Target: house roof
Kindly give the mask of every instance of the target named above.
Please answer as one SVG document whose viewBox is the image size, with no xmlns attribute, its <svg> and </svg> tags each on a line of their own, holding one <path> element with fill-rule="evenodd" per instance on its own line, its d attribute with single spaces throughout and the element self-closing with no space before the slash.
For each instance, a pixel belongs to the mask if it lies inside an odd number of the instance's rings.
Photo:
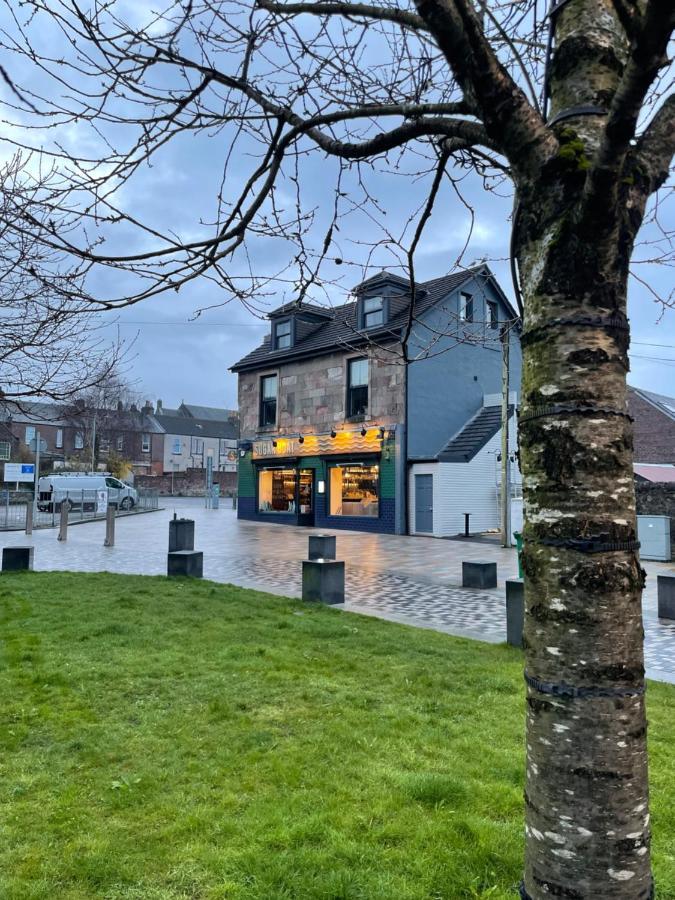
<svg viewBox="0 0 675 900">
<path fill-rule="evenodd" d="M 478 412 L 446 445 L 438 456 L 439 461 L 446 462 L 458 462 L 463 463 L 471 461 L 482 448 L 499 432 L 501 425 L 501 406 L 489 406 L 481 408 Z M 514 407 L 509 406 L 509 418 L 513 415 Z"/>
<path fill-rule="evenodd" d="M 641 480 L 657 483 L 675 483 L 675 465 L 667 464 L 644 464 L 634 463 L 634 469 L 635 475 Z"/>
<path fill-rule="evenodd" d="M 179 415 L 184 409 L 188 412 L 190 416 L 196 419 L 214 421 L 226 422 L 233 417 L 237 418 L 237 411 L 230 409 L 182 403 L 180 408 Z M 164 416 L 167 411 L 163 411 Z"/>
<path fill-rule="evenodd" d="M 30 400 L 19 403 L 7 402 L 0 409 L 0 420 L 5 421 L 11 418 L 13 422 L 32 425 L 48 424 L 58 427 L 66 427 L 72 423 L 67 413 L 69 409 L 64 405 L 51 402 Z"/>
<path fill-rule="evenodd" d="M 292 301 L 277 308 L 270 313 L 268 317 L 277 317 L 286 313 L 295 312 L 304 312 L 319 316 L 323 318 L 332 318 L 333 312 L 331 309 L 323 306 L 302 302 Z"/>
<path fill-rule="evenodd" d="M 662 412 L 671 419 L 675 420 L 675 398 L 642 389 L 629 386 L 629 390 L 635 393 L 654 405 Z"/>
<path fill-rule="evenodd" d="M 190 418 L 186 416 L 168 416 L 156 414 L 154 417 L 164 433 L 185 436 L 206 437 L 224 439 L 238 439 L 238 423 L 230 421 L 217 421 L 205 419 Z"/>
<path fill-rule="evenodd" d="M 260 369 L 280 362 L 302 357 L 319 355 L 330 352 L 337 348 L 348 348 L 362 345 L 373 339 L 391 341 L 398 339 L 402 329 L 407 322 L 408 312 L 405 306 L 387 323 L 380 328 L 368 330 L 367 334 L 357 329 L 357 303 L 353 301 L 326 311 L 332 312 L 331 318 L 321 324 L 290 348 L 282 349 L 272 349 L 271 338 L 268 334 L 262 344 L 230 367 L 233 372 Z M 490 279 L 492 284 L 498 285 L 487 265 L 480 265 L 465 270 L 447 275 L 419 284 L 420 294 L 416 299 L 416 315 L 422 313 L 439 302 L 466 281 L 478 275 L 482 275 Z M 516 315 L 507 299 L 497 286 L 501 297 L 512 313 Z M 379 273 L 368 281 L 379 279 L 383 273 Z M 390 276 L 400 281 L 399 276 Z"/>
</svg>

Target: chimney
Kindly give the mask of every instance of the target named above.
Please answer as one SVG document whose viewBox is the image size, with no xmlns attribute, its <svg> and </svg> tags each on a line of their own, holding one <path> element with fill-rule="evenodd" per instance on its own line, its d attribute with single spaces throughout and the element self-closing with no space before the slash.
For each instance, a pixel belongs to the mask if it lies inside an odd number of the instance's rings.
<svg viewBox="0 0 675 900">
<path fill-rule="evenodd" d="M 142 411 L 146 414 L 152 414 L 153 410 L 153 406 L 151 402 L 148 400 L 146 400 Z"/>
<path fill-rule="evenodd" d="M 161 415 L 163 410 L 163 404 L 161 399 L 156 400 L 156 414 Z"/>
</svg>

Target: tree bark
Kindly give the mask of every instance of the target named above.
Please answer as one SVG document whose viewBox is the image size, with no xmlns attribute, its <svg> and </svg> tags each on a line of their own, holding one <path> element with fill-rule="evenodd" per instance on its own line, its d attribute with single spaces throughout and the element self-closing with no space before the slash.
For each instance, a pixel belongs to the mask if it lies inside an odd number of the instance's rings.
<svg viewBox="0 0 675 900">
<path fill-rule="evenodd" d="M 626 404 L 628 329 L 626 317 L 627 270 L 631 243 L 611 226 L 616 210 L 608 211 L 607 227 L 598 239 L 582 231 L 569 198 L 582 181 L 584 168 L 563 152 L 558 168 L 565 170 L 524 192 L 518 219 L 518 255 L 525 292 L 522 396 L 519 435 L 526 517 L 523 557 L 526 605 L 525 643 L 527 696 L 526 857 L 522 896 L 538 899 L 557 897 L 579 900 L 639 900 L 652 896 L 641 597 L 644 576 L 637 554 L 632 458 L 632 427 Z"/>
</svg>

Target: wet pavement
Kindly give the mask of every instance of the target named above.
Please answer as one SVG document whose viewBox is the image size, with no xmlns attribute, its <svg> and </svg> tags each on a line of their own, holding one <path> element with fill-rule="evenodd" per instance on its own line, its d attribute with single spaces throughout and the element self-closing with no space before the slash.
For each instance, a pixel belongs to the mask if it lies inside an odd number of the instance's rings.
<svg viewBox="0 0 675 900">
<path fill-rule="evenodd" d="M 227 499 L 219 510 L 205 509 L 200 498 L 162 498 L 165 508 L 157 512 L 117 520 L 115 548 L 104 548 L 105 522 L 92 522 L 70 527 L 66 544 L 57 542 L 55 530 L 38 531 L 28 538 L 20 532 L 0 533 L 0 546 L 33 544 L 36 570 L 104 571 L 151 575 L 166 574 L 166 555 L 168 547 L 168 522 L 175 514 L 195 519 L 195 548 L 204 551 L 204 578 L 291 596 L 301 595 L 301 560 L 307 557 L 307 538 L 311 532 L 337 535 L 337 558 L 346 560 L 346 609 L 488 642 L 505 641 L 504 579 L 517 577 L 516 551 L 485 543 L 302 528 L 238 520 Z M 674 570 L 670 564 L 644 562 L 649 577 L 643 599 L 647 676 L 675 683 L 675 623 L 656 618 L 656 574 Z M 461 561 L 485 559 L 498 562 L 498 589 L 477 591 L 461 588 Z"/>
</svg>

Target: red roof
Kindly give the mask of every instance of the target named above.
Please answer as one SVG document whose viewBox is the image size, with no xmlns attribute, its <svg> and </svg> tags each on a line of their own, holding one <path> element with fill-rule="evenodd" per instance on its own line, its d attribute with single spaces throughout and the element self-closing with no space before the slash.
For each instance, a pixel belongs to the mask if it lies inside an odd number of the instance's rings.
<svg viewBox="0 0 675 900">
<path fill-rule="evenodd" d="M 634 468 L 635 474 L 640 476 L 651 482 L 666 483 L 675 483 L 675 465 L 655 464 L 634 464 Z"/>
</svg>

